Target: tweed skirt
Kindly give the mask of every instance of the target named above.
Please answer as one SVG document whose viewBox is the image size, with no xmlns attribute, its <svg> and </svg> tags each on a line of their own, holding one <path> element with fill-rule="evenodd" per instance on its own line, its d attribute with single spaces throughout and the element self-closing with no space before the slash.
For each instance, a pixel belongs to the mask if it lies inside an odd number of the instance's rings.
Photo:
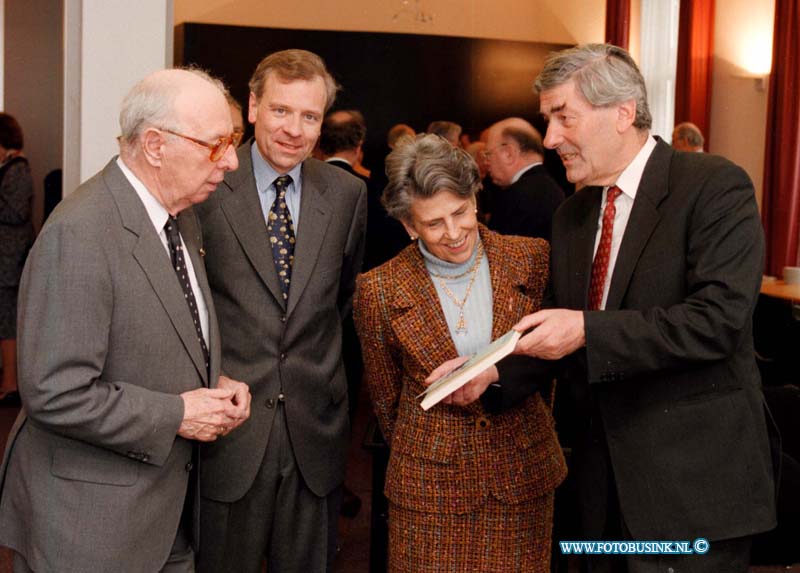
<svg viewBox="0 0 800 573">
<path fill-rule="evenodd" d="M 526 503 L 518 504 L 503 504 L 490 495 L 481 507 L 467 514 L 447 514 L 420 512 L 406 509 L 389 502 L 389 573 L 549 573 L 550 565 L 554 494 L 551 493 Z"/>
<path fill-rule="evenodd" d="M 18 286 L 2 286 L 0 289 L 0 339 L 12 339 L 16 338 L 17 301 L 18 290 Z"/>
</svg>

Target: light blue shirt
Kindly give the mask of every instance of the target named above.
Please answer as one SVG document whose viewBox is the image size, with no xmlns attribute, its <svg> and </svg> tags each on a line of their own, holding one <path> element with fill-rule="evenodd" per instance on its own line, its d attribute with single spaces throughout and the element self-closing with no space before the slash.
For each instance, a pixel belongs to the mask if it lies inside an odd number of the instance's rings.
<svg viewBox="0 0 800 573">
<path fill-rule="evenodd" d="M 466 332 L 457 332 L 457 326 L 460 316 L 459 308 L 441 285 L 442 280 L 432 275 L 431 279 L 436 289 L 449 331 L 459 356 L 471 355 L 485 348 L 491 341 L 493 316 L 492 299 L 492 287 L 488 260 L 484 252 L 470 293 L 464 305 L 464 317 L 466 325 Z M 460 264 L 451 263 L 435 257 L 425 246 L 420 239 L 418 244 L 428 271 L 439 275 L 456 276 L 466 272 L 474 265 L 477 254 L 477 247 L 468 261 Z M 470 273 L 457 279 L 443 279 L 450 291 L 462 301 L 472 277 Z"/>
<path fill-rule="evenodd" d="M 277 193 L 273 182 L 283 174 L 276 171 L 262 156 L 255 141 L 251 147 L 251 156 L 254 174 L 263 216 L 265 223 Z M 302 161 L 285 174 L 292 177 L 292 182 L 286 192 L 286 201 L 292 220 L 296 237 L 299 227 L 299 218 L 302 184 Z"/>
</svg>

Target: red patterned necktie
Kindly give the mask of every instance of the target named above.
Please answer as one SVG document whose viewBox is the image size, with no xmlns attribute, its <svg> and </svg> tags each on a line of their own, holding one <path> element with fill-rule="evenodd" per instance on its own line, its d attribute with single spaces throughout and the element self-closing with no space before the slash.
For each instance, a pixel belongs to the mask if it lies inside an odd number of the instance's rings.
<svg viewBox="0 0 800 573">
<path fill-rule="evenodd" d="M 600 241 L 593 261 L 589 294 L 589 310 L 599 310 L 603 299 L 605 280 L 607 275 L 612 241 L 612 233 L 616 211 L 614 202 L 622 191 L 616 186 L 611 186 L 607 191 L 607 200 L 602 219 L 602 228 Z"/>
</svg>

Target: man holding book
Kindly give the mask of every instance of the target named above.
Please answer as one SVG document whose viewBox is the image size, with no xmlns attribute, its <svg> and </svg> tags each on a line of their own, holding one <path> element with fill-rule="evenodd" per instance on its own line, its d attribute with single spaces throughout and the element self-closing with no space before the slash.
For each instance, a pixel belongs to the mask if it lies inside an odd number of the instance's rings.
<svg viewBox="0 0 800 573">
<path fill-rule="evenodd" d="M 582 414 L 574 419 L 577 439 L 572 466 L 580 494 L 583 533 L 587 539 L 668 540 L 706 538 L 711 546 L 705 555 L 596 557 L 592 570 L 636 571 L 747 571 L 751 536 L 775 526 L 774 476 L 763 397 L 753 351 L 752 314 L 760 286 L 763 263 L 763 235 L 751 181 L 741 168 L 714 155 L 677 153 L 652 133 L 643 77 L 628 52 L 611 45 L 585 45 L 552 55 L 536 82 L 542 114 L 550 121 L 543 144 L 561 155 L 569 180 L 584 187 L 561 206 L 553 221 L 552 308 L 526 317 L 515 329 L 536 328 L 520 340 L 517 351 L 548 359 L 563 359 L 560 377 Z"/>
</svg>

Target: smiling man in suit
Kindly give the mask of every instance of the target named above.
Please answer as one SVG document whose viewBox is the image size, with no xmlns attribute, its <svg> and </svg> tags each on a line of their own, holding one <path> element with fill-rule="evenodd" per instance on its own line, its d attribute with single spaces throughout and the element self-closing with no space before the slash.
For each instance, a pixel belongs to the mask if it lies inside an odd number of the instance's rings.
<svg viewBox="0 0 800 573">
<path fill-rule="evenodd" d="M 301 49 L 273 53 L 259 63 L 250 82 L 249 121 L 255 124 L 255 139 L 239 147 L 239 171 L 228 174 L 209 203 L 200 211 L 209 279 L 220 320 L 224 372 L 248 383 L 256 404 L 249 421 L 237 432 L 204 449 L 202 469 L 202 535 L 217 541 L 202 547 L 197 567 L 206 572 L 259 572 L 265 556 L 269 571 L 313 573 L 325 571 L 334 556 L 339 493 L 343 479 L 349 436 L 347 385 L 342 360 L 342 321 L 350 311 L 355 278 L 363 258 L 367 195 L 364 183 L 343 170 L 309 157 L 319 136 L 324 115 L 334 100 L 337 87 L 319 56 Z"/>
<path fill-rule="evenodd" d="M 753 350 L 752 315 L 760 285 L 764 241 L 752 183 L 742 169 L 722 158 L 709 155 L 675 153 L 666 143 L 650 134 L 651 121 L 643 78 L 628 52 L 610 45 L 584 45 L 550 56 L 536 82 L 542 112 L 549 121 L 544 145 L 559 152 L 570 181 L 586 186 L 562 204 L 553 221 L 550 308 L 525 317 L 515 329 L 536 328 L 520 340 L 518 351 L 545 359 L 564 359 L 561 381 L 576 402 L 577 437 L 571 469 L 580 494 L 584 538 L 612 540 L 710 540 L 710 550 L 703 555 L 598 556 L 589 561 L 591 571 L 677 572 L 747 572 L 751 536 L 775 526 L 773 467 L 763 398 Z"/>
<path fill-rule="evenodd" d="M 66 198 L 52 214 L 31 251 L 22 279 L 19 320 L 19 385 L 23 408 L 10 435 L 3 467 L 0 512 L 0 542 L 15 550 L 14 571 L 193 571 L 197 536 L 196 441 L 212 441 L 244 422 L 250 409 L 247 385 L 220 376 L 219 336 L 210 292 L 200 256 L 200 231 L 191 206 L 206 199 L 226 173 L 238 166 L 230 116 L 221 84 L 200 71 L 162 70 L 140 81 L 125 98 L 120 115 L 120 156 Z"/>
</svg>

